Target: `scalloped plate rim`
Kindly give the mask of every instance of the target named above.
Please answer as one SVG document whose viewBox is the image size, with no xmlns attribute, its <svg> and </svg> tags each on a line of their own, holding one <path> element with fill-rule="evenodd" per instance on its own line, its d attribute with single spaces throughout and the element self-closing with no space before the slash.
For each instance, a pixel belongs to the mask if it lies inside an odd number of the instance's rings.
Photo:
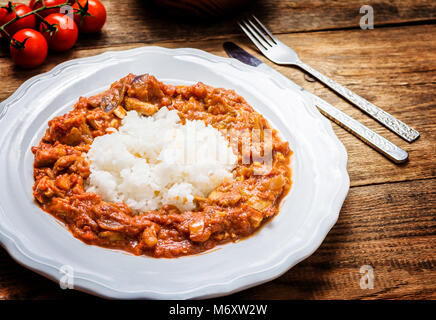
<svg viewBox="0 0 436 320">
<path fill-rule="evenodd" d="M 340 210 L 349 190 L 349 178 L 347 170 L 348 155 L 345 148 L 333 131 L 331 123 L 322 116 L 308 97 L 304 97 L 310 108 L 321 118 L 325 128 L 330 137 L 335 140 L 338 153 L 340 154 L 340 162 L 338 166 L 341 170 L 342 182 L 338 189 L 333 207 L 329 210 L 331 214 L 324 217 L 317 226 L 316 231 L 312 233 L 312 237 L 309 244 L 301 248 L 297 253 L 301 253 L 297 259 L 291 259 L 293 255 L 288 255 L 286 259 L 255 273 L 245 274 L 225 282 L 207 285 L 184 291 L 170 293 L 144 290 L 138 291 L 120 291 L 95 280 L 76 275 L 74 289 L 107 298 L 119 298 L 136 299 L 140 298 L 157 299 L 177 299 L 208 298 L 222 296 L 236 292 L 270 281 L 280 276 L 297 264 L 314 253 L 338 219 Z M 148 51 L 163 52 L 167 54 L 182 54 L 198 56 L 213 62 L 220 62 L 229 64 L 238 69 L 244 71 L 256 72 L 275 80 L 273 75 L 265 73 L 253 67 L 248 66 L 232 58 L 220 57 L 198 49 L 188 48 L 171 49 L 154 46 L 146 46 L 127 50 L 117 51 L 108 51 L 94 56 L 75 59 L 64 62 L 56 66 L 51 70 L 26 80 L 12 95 L 0 104 L 0 122 L 11 104 L 16 103 L 26 91 L 40 80 L 60 74 L 69 66 L 87 62 L 99 63 L 103 62 L 106 56 L 113 57 L 127 55 Z M 36 253 L 26 253 L 25 248 L 20 242 L 19 238 L 12 234 L 0 224 L 0 243 L 16 262 L 54 281 L 59 281 L 59 271 L 52 259 L 50 264 L 41 261 Z M 207 288 L 211 293 L 203 294 L 199 292 Z M 289 84 L 295 85 L 290 79 Z"/>
</svg>

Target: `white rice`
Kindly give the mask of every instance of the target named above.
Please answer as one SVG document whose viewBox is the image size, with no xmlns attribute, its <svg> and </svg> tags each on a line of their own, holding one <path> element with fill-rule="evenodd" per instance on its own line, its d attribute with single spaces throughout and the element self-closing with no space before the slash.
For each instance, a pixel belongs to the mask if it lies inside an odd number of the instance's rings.
<svg viewBox="0 0 436 320">
<path fill-rule="evenodd" d="M 175 110 L 170 111 L 166 108 L 161 108 L 157 113 L 149 117 L 142 117 L 135 111 L 128 112 L 118 131 L 113 128 L 113 133 L 95 138 L 87 155 L 90 166 L 91 174 L 87 181 L 87 191 L 96 193 L 101 195 L 105 201 L 116 202 L 124 202 L 137 213 L 149 210 L 156 210 L 166 204 L 174 205 L 182 211 L 195 209 L 194 196 L 205 197 L 225 180 L 232 179 L 232 170 L 238 160 L 225 137 L 217 130 L 210 126 L 206 126 L 203 121 L 186 121 L 185 125 L 181 125 L 179 116 Z"/>
</svg>

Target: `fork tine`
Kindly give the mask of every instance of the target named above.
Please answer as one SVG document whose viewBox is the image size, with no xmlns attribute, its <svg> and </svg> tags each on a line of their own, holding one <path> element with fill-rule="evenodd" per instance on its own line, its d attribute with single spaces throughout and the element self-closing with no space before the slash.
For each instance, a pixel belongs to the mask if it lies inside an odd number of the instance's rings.
<svg viewBox="0 0 436 320">
<path fill-rule="evenodd" d="M 247 19 L 248 23 L 246 22 L 247 27 L 249 27 L 251 26 L 250 30 L 251 30 L 251 27 L 259 38 L 260 36 L 271 48 L 275 43 L 269 39 L 267 35 L 262 32 L 250 19 Z"/>
<path fill-rule="evenodd" d="M 242 30 L 249 38 L 255 45 L 260 51 L 262 51 L 267 50 L 268 46 L 266 44 L 262 44 L 262 42 L 258 41 L 256 37 L 251 34 L 251 32 L 238 21 L 238 24 Z"/>
<path fill-rule="evenodd" d="M 271 44 L 266 41 L 264 37 L 261 33 L 259 34 L 255 29 L 250 26 L 250 24 L 245 21 L 242 21 L 242 22 L 246 29 L 250 32 L 252 36 L 256 38 L 258 42 L 260 42 L 265 49 L 268 50 L 271 46 Z"/>
<path fill-rule="evenodd" d="M 259 21 L 255 15 L 252 15 L 252 16 L 258 24 L 264 31 L 272 40 L 276 45 L 278 42 L 277 38 Z"/>
</svg>

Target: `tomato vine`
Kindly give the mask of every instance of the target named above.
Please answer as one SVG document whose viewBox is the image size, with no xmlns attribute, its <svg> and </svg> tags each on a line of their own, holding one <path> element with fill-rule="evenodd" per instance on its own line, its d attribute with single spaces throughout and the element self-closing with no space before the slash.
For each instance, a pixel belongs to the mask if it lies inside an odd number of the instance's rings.
<svg viewBox="0 0 436 320">
<path fill-rule="evenodd" d="M 64 3 L 56 5 L 51 6 L 47 6 L 45 2 L 45 0 L 38 0 L 42 2 L 42 6 L 27 13 L 22 15 L 17 14 L 15 8 L 18 4 L 13 4 L 10 0 L 7 5 L 2 7 L 0 7 L 9 11 L 7 12 L 13 12 L 15 13 L 15 17 L 6 23 L 1 26 L 0 27 L 0 31 L 10 39 L 12 39 L 12 35 L 7 32 L 6 27 L 10 25 L 19 20 L 31 15 L 33 15 L 36 17 L 47 26 L 49 26 L 50 25 L 45 18 L 38 13 L 44 10 L 60 8 L 67 5 L 70 5 L 69 1 L 67 0 Z"/>
</svg>

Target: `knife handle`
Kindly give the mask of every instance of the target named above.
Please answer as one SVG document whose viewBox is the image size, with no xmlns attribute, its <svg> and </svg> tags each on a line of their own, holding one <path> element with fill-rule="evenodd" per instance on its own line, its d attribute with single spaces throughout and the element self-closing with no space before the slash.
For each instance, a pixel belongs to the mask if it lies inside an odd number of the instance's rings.
<svg viewBox="0 0 436 320">
<path fill-rule="evenodd" d="M 404 150 L 378 134 L 359 122 L 312 93 L 305 91 L 309 93 L 318 109 L 327 117 L 342 127 L 385 156 L 396 163 L 402 163 L 408 160 L 408 153 Z"/>
<path fill-rule="evenodd" d="M 396 118 L 392 115 L 381 109 L 365 99 L 317 71 L 303 62 L 299 61 L 296 65 L 318 79 L 345 98 L 359 108 L 401 137 L 411 143 L 419 137 L 419 132 L 409 126 Z"/>
<path fill-rule="evenodd" d="M 358 121 L 338 109 L 314 94 L 293 83 L 290 79 L 273 68 L 265 64 L 260 64 L 257 68 L 262 70 L 266 73 L 271 75 L 281 80 L 281 84 L 283 87 L 290 86 L 297 87 L 303 92 L 308 94 L 321 112 L 325 116 L 336 123 L 343 128 L 348 131 L 380 153 L 395 163 L 402 163 L 408 161 L 408 153 L 404 150 L 370 129 Z"/>
</svg>

